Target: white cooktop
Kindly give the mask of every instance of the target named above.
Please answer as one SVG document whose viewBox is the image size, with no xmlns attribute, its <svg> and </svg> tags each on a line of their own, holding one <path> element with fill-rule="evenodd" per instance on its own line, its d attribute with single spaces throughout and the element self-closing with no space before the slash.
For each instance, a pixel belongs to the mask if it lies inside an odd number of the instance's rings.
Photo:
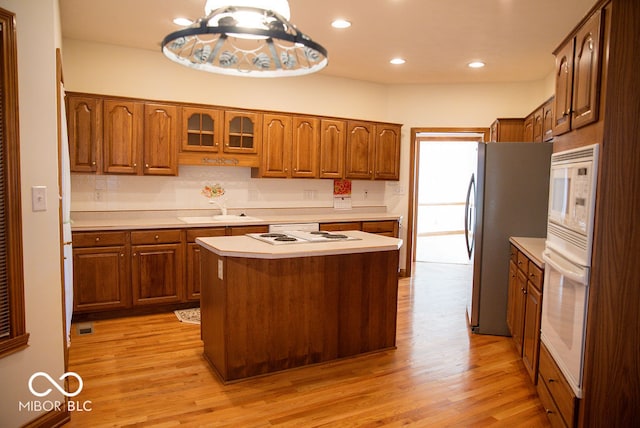
<svg viewBox="0 0 640 428">
<path fill-rule="evenodd" d="M 312 231 L 292 230 L 290 231 L 283 231 L 264 233 L 256 233 L 246 234 L 250 237 L 274 245 L 281 245 L 307 243 L 330 242 L 345 241 L 360 240 L 360 238 L 337 232 Z"/>
</svg>

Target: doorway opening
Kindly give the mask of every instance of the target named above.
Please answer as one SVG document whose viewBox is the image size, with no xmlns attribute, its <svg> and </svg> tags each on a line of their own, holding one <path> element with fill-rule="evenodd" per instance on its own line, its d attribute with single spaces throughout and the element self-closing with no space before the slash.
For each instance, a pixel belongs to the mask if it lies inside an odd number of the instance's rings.
<svg viewBox="0 0 640 428">
<path fill-rule="evenodd" d="M 469 179 L 476 169 L 477 145 L 476 141 L 433 141 L 419 138 L 419 164 L 417 193 L 416 250 L 415 262 L 470 264 L 465 242 L 465 204 Z"/>
<path fill-rule="evenodd" d="M 469 179 L 476 166 L 476 151 L 478 142 L 488 141 L 490 128 L 412 128 L 407 236 L 407 253 L 405 271 L 407 276 L 411 276 L 414 262 L 419 261 L 443 263 L 470 264 L 466 250 L 464 228 L 465 202 Z"/>
</svg>

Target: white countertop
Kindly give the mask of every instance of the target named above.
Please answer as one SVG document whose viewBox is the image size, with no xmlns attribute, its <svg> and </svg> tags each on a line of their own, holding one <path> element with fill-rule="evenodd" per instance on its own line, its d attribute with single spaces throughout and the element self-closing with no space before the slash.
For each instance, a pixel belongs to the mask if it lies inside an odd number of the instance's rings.
<svg viewBox="0 0 640 428">
<path fill-rule="evenodd" d="M 239 218 L 232 221 L 217 221 L 213 219 L 214 214 L 212 210 L 193 210 L 98 212 L 72 212 L 72 231 L 79 231 L 172 228 L 208 227 L 243 225 L 261 225 L 316 222 L 322 223 L 333 222 L 398 220 L 402 217 L 397 214 L 388 213 L 384 207 L 374 207 L 369 209 L 339 210 L 330 209 L 306 210 L 286 210 L 274 209 L 246 210 L 246 214 L 250 217 L 245 220 Z M 191 217 L 189 216 L 211 217 L 211 221 L 204 221 L 195 223 L 182 221 L 179 217 Z M 228 210 L 235 215 L 240 213 L 233 210 Z"/>
<path fill-rule="evenodd" d="M 197 238 L 195 242 L 219 256 L 249 258 L 274 259 L 321 256 L 398 250 L 402 245 L 403 241 L 399 239 L 353 230 L 355 231 L 341 231 L 340 233 L 359 239 L 346 241 L 316 242 L 310 242 L 275 245 L 246 236 L 232 236 Z"/>
</svg>

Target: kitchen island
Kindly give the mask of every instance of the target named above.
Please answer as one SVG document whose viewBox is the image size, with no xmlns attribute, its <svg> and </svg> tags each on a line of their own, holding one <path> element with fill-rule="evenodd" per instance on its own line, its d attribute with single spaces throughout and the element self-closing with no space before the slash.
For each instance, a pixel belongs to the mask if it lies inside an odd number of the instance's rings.
<svg viewBox="0 0 640 428">
<path fill-rule="evenodd" d="M 358 231 L 342 232 L 353 240 L 275 245 L 245 236 L 199 238 L 195 241 L 201 246 L 201 324 L 205 358 L 225 383 L 277 371 L 395 347 L 399 250 L 402 240 Z"/>
</svg>

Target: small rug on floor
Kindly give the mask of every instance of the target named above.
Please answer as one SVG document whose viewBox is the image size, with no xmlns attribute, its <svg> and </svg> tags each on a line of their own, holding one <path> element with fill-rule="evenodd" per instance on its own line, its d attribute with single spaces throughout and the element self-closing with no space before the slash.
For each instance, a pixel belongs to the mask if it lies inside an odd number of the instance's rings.
<svg viewBox="0 0 640 428">
<path fill-rule="evenodd" d="M 179 321 L 187 323 L 200 324 L 200 308 L 193 308 L 191 309 L 175 310 L 174 312 Z"/>
</svg>

